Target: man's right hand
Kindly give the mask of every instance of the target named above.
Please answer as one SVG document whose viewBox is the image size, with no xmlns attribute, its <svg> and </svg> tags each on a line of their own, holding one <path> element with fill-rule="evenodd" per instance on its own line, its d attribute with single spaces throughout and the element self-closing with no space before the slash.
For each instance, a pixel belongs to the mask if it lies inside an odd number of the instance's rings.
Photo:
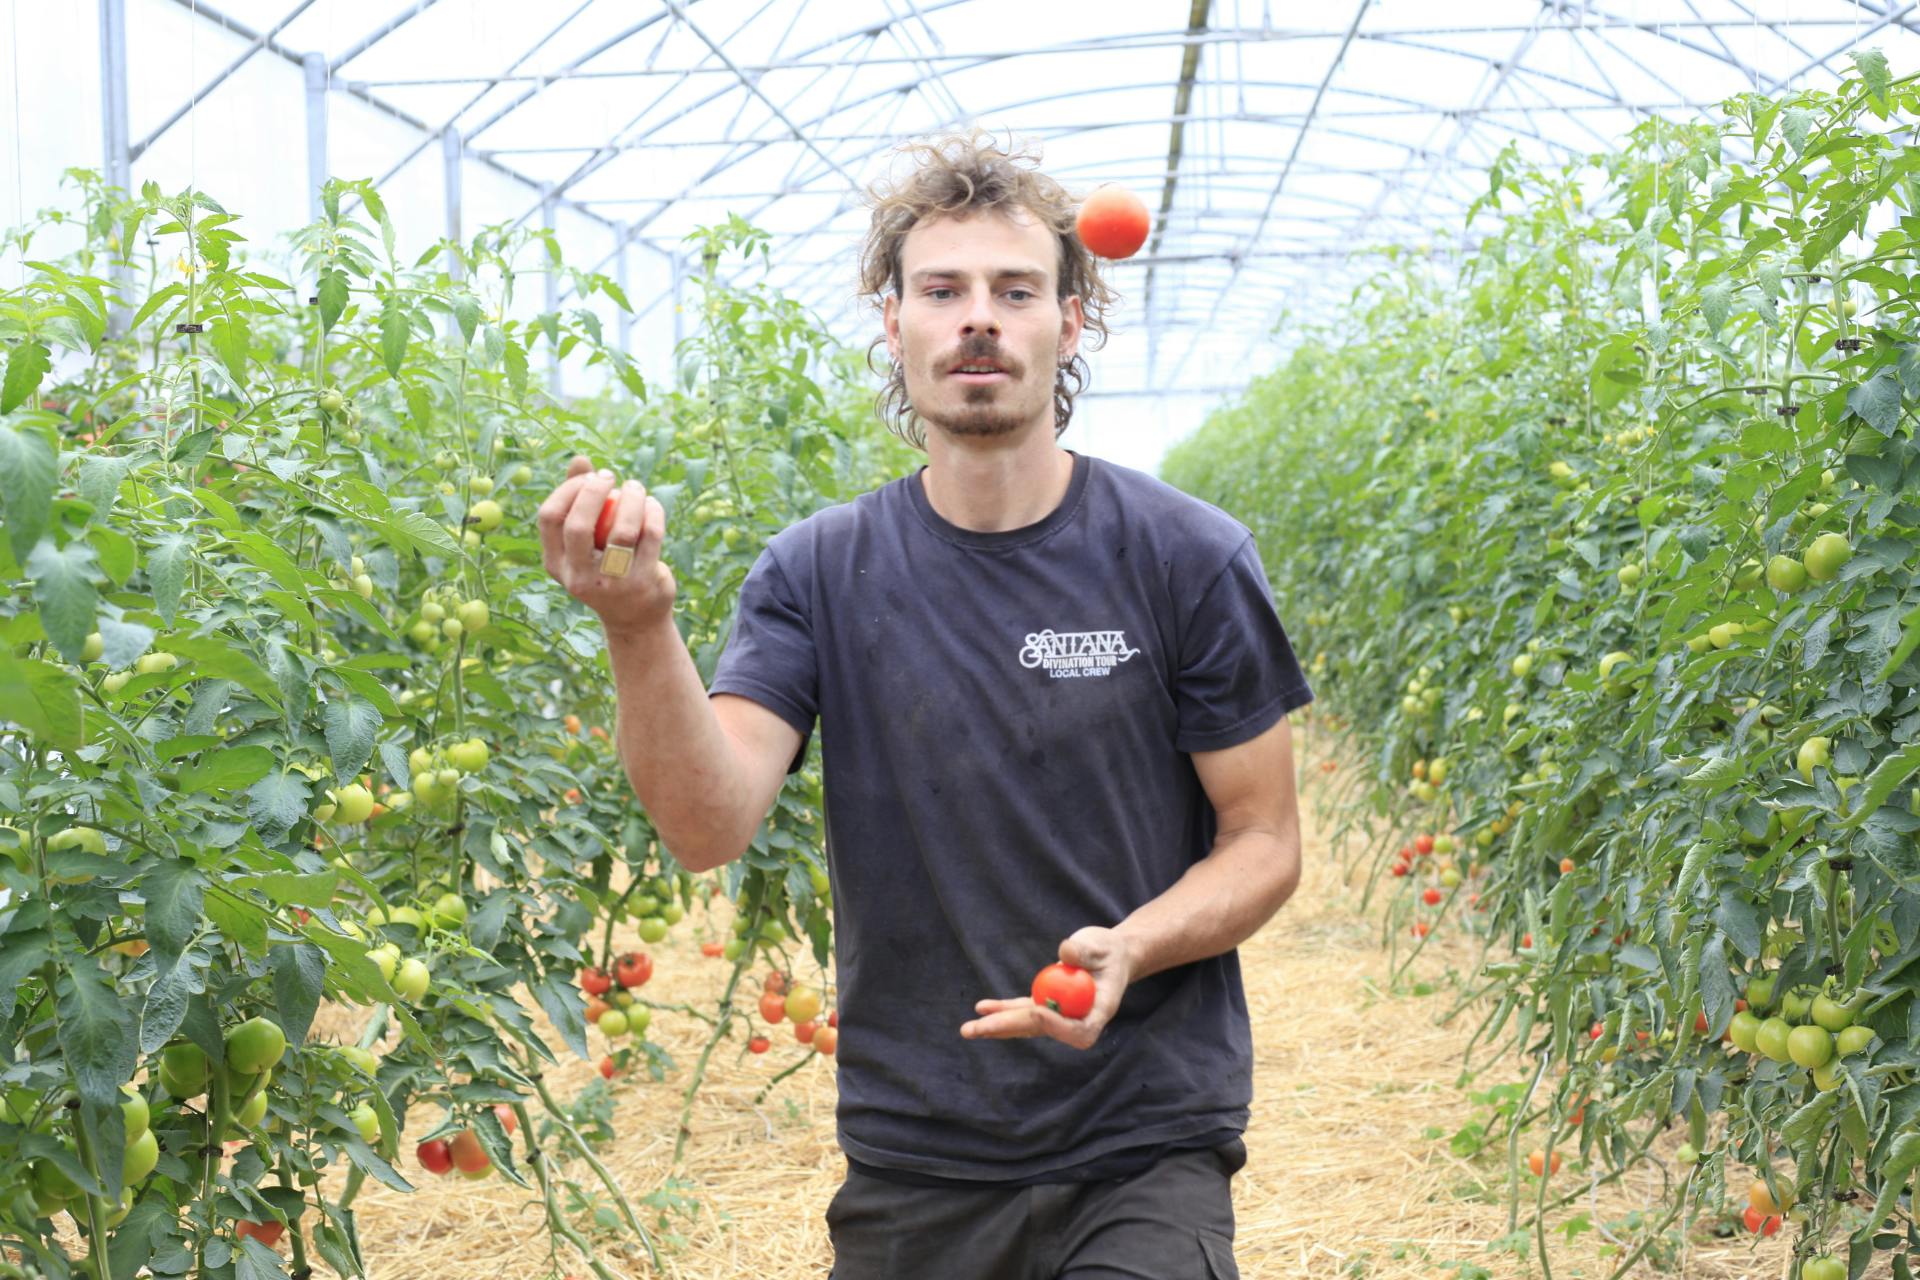
<svg viewBox="0 0 1920 1280">
<path fill-rule="evenodd" d="M 602 552 L 594 547 L 595 527 L 608 496 L 617 492 L 612 471 L 594 471 L 589 458 L 577 454 L 569 463 L 568 476 L 539 508 L 538 523 L 545 568 L 572 596 L 596 612 L 607 629 L 644 628 L 669 619 L 676 592 L 675 576 L 659 558 L 664 540 L 665 511 L 637 480 L 628 480 L 618 488 L 619 503 L 607 544 L 634 548 L 631 569 L 621 578 L 601 574 Z"/>
</svg>

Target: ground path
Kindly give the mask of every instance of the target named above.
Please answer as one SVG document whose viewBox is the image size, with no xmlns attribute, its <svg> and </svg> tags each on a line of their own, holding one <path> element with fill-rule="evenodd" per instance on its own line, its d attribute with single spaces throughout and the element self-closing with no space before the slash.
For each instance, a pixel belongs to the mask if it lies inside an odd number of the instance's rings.
<svg viewBox="0 0 1920 1280">
<path fill-rule="evenodd" d="M 1309 759 L 1303 806 L 1308 865 L 1296 899 L 1242 950 L 1258 1057 L 1249 1164 L 1235 1182 L 1241 1273 L 1250 1280 L 1296 1277 L 1538 1277 L 1540 1269 L 1486 1247 L 1508 1229 L 1505 1160 L 1457 1157 L 1446 1139 L 1485 1111 L 1468 1094 L 1521 1079 L 1522 1063 L 1497 1064 L 1463 1088 L 1457 1079 L 1473 1018 L 1435 1025 L 1453 998 L 1443 980 L 1449 968 L 1470 967 L 1476 951 L 1439 933 L 1416 964 L 1431 993 L 1392 992 L 1379 910 L 1361 915 L 1358 883 L 1344 883 L 1330 838 L 1323 788 L 1335 780 Z M 755 1106 L 766 1080 L 798 1059 L 799 1046 L 783 1033 L 763 1058 L 729 1047 L 718 1051 L 694 1113 L 690 1163 L 697 1216 L 668 1215 L 664 1273 L 676 1280 L 818 1280 L 830 1261 L 822 1214 L 845 1169 L 833 1137 L 833 1068 L 816 1057 Z M 370 1185 L 358 1201 L 360 1236 L 376 1280 L 534 1280 L 587 1273 L 574 1257 L 549 1267 L 537 1204 L 500 1178 L 478 1183 L 421 1176 L 427 1185 L 410 1198 Z M 654 1035 L 674 1056 L 678 1069 L 663 1083 L 624 1081 L 616 1093 L 607 1163 L 635 1196 L 658 1189 L 670 1159 L 682 1088 L 700 1047 L 700 1023 L 664 1012 L 655 1018 Z M 1614 1268 L 1598 1248 L 1634 1214 L 1656 1208 L 1648 1185 L 1610 1186 L 1581 1202 L 1595 1228 L 1554 1243 L 1553 1277 L 1605 1278 Z M 1683 1266 L 1665 1273 L 1710 1280 L 1772 1280 L 1783 1275 L 1784 1237 L 1756 1252 L 1744 1238 L 1720 1239 L 1702 1228 L 1690 1235 Z M 659 948 L 650 997 L 709 1006 L 725 978 L 724 961 L 704 958 L 686 925 Z M 591 1066 L 571 1060 L 548 1075 L 557 1096 L 571 1099 L 594 1078 Z M 608 1258 L 618 1275 L 653 1275 L 644 1263 Z M 1571 1207 L 1548 1219 L 1559 1226 L 1580 1211 Z M 415 1177 L 410 1142 L 401 1167 Z M 1661 1274 L 1643 1263 L 1634 1276 Z"/>
</svg>

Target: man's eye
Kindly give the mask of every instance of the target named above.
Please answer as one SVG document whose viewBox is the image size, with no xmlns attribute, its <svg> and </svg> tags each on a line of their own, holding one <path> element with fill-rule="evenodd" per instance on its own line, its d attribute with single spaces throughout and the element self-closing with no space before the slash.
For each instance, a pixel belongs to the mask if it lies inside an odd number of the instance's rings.
<svg viewBox="0 0 1920 1280">
<path fill-rule="evenodd" d="M 944 287 L 938 287 L 928 291 L 930 295 L 950 294 L 955 291 Z"/>
<path fill-rule="evenodd" d="M 1030 290 L 1024 289 L 1016 289 L 1008 291 L 1012 295 L 1018 295 L 1022 298 L 1030 298 L 1035 295 Z"/>
</svg>

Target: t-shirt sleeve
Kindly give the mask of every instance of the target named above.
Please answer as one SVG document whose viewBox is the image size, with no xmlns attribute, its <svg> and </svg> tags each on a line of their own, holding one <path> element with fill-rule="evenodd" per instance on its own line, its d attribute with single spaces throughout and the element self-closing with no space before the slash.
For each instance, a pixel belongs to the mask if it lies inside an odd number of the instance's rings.
<svg viewBox="0 0 1920 1280">
<path fill-rule="evenodd" d="M 1312 701 L 1314 697 L 1276 612 L 1274 600 L 1254 540 L 1249 536 L 1203 596 L 1184 631 L 1174 692 L 1177 711 L 1176 749 L 1185 752 L 1220 750 L 1248 740 L 1272 727 L 1282 716 Z"/>
<path fill-rule="evenodd" d="M 818 708 L 818 670 L 810 613 L 770 548 L 764 549 L 745 579 L 729 640 L 718 661 L 708 695 L 724 693 L 741 695 L 773 711 L 802 734 L 801 744 L 787 771 L 792 774 L 802 768 Z"/>
</svg>

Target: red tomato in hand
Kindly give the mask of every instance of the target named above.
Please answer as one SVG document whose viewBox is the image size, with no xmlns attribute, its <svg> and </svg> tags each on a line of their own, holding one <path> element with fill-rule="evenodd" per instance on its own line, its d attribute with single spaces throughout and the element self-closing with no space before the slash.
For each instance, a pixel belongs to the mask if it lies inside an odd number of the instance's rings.
<svg viewBox="0 0 1920 1280">
<path fill-rule="evenodd" d="M 608 974 L 595 968 L 582 969 L 580 976 L 580 985 L 583 991 L 592 997 L 606 994 L 611 989 L 612 979 Z"/>
<path fill-rule="evenodd" d="M 1043 968 L 1036 976 L 1031 989 L 1033 1003 L 1049 1007 L 1067 1018 L 1082 1019 L 1092 1009 L 1095 1001 L 1096 985 L 1092 975 L 1084 969 L 1062 963 L 1054 963 Z"/>
<path fill-rule="evenodd" d="M 653 963 L 649 954 L 642 952 L 631 952 L 620 957 L 616 962 L 614 976 L 622 988 L 633 988 L 643 985 L 650 979 L 653 969 Z"/>
<path fill-rule="evenodd" d="M 607 497 L 596 523 L 594 538 L 594 545 L 597 550 L 604 550 L 608 545 L 609 538 L 619 503 L 619 491 L 617 490 Z"/>
<path fill-rule="evenodd" d="M 443 1139 L 434 1139 L 420 1143 L 417 1149 L 417 1157 L 420 1165 L 431 1173 L 443 1175 L 451 1170 L 453 1163 L 449 1143 Z"/>
<path fill-rule="evenodd" d="M 1133 192 L 1117 186 L 1104 186 L 1095 190 L 1082 204 L 1076 220 L 1076 233 L 1084 245 L 1094 254 L 1110 259 L 1124 259 L 1136 253 L 1148 238 L 1151 222 L 1147 207 Z"/>
</svg>

